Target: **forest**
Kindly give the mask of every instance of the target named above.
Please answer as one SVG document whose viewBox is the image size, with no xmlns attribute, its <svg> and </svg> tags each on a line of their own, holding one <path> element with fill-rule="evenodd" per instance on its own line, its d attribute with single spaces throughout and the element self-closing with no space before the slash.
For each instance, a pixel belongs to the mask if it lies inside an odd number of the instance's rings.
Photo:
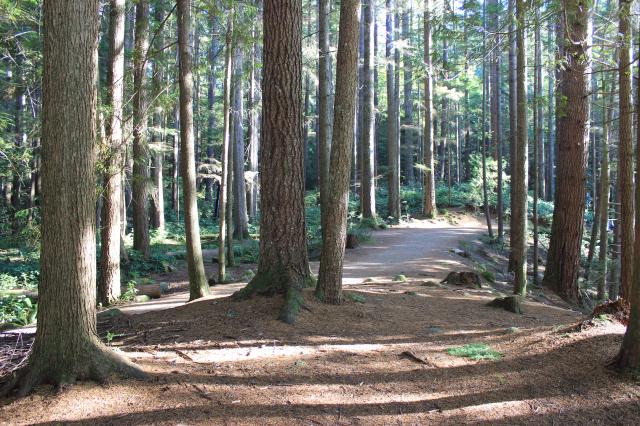
<svg viewBox="0 0 640 426">
<path fill-rule="evenodd" d="M 640 2 L 621 0 L 0 0 L 0 423 L 13 425 L 94 424 L 261 424 L 340 425 L 363 424 L 637 424 L 640 420 L 640 107 Z"/>
</svg>

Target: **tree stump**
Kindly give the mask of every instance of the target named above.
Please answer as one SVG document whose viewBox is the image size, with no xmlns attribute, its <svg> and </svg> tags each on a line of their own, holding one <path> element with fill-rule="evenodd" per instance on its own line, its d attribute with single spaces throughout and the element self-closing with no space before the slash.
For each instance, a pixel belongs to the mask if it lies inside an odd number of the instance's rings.
<svg viewBox="0 0 640 426">
<path fill-rule="evenodd" d="M 507 311 L 517 314 L 522 314 L 520 302 L 521 298 L 517 295 L 514 295 L 501 298 L 497 298 L 487 304 L 489 306 L 497 308 L 501 308 Z"/>
<path fill-rule="evenodd" d="M 358 238 L 356 234 L 348 233 L 350 234 L 347 234 L 346 244 L 346 248 L 349 249 L 354 249 L 358 247 L 359 246 L 359 242 Z"/>
<path fill-rule="evenodd" d="M 480 278 L 477 273 L 473 272 L 463 271 L 465 272 L 453 272 L 449 273 L 445 279 L 440 282 L 451 285 L 462 286 L 467 286 L 477 288 L 482 288 Z"/>
</svg>

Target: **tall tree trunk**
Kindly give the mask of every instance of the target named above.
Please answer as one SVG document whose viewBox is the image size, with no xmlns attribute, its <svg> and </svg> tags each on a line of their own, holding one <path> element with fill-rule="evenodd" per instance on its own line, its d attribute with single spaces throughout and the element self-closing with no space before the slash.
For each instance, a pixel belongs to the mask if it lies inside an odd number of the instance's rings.
<svg viewBox="0 0 640 426">
<path fill-rule="evenodd" d="M 234 152 L 233 156 L 234 218 L 234 236 L 240 239 L 245 239 L 249 237 L 248 221 L 246 195 L 246 188 L 244 176 L 244 125 L 243 121 L 244 113 L 244 103 L 242 83 L 243 81 L 243 71 L 244 57 L 241 46 L 236 46 L 234 50 L 233 69 L 234 67 L 233 98 L 233 140 Z"/>
<path fill-rule="evenodd" d="M 358 53 L 358 37 L 360 0 L 342 0 L 340 7 L 339 39 L 336 76 L 336 96 L 334 110 L 335 117 L 331 155 L 328 211 L 327 220 L 328 227 L 323 244 L 316 294 L 327 303 L 338 304 L 342 302 L 342 272 L 346 239 L 349 190 L 350 153 L 354 140 L 355 111 L 357 95 Z"/>
<path fill-rule="evenodd" d="M 631 100 L 631 39 L 630 14 L 631 0 L 619 0 L 619 27 L 618 32 L 620 40 L 619 61 L 619 136 L 618 159 L 618 179 L 619 197 L 621 204 L 620 226 L 621 248 L 620 297 L 627 299 L 632 286 L 634 262 L 634 207 L 633 164 L 632 123 L 633 122 Z"/>
<path fill-rule="evenodd" d="M 481 139 L 482 146 L 481 150 L 482 164 L 482 179 L 483 201 L 483 206 L 489 238 L 493 240 L 493 231 L 488 196 L 487 167 L 487 148 L 486 125 L 486 110 L 487 104 L 486 99 L 489 86 L 489 79 L 487 74 L 486 59 L 483 59 L 482 70 L 483 83 L 482 94 Z M 486 0 L 483 0 L 483 55 L 486 55 L 486 34 L 487 30 L 486 17 Z M 449 206 L 451 203 L 451 180 L 449 175 Z M 450 158 L 449 160 L 449 169 L 450 167 Z"/>
<path fill-rule="evenodd" d="M 539 223 L 538 208 L 540 192 L 539 189 L 540 176 L 539 169 L 539 156 L 541 144 L 542 125 L 540 116 L 541 112 L 540 101 L 542 80 L 541 79 L 541 52 L 540 29 L 540 12 L 539 8 L 535 8 L 534 19 L 535 17 L 534 30 L 535 49 L 534 56 L 534 84 L 533 103 L 532 107 L 533 111 L 533 168 L 532 172 L 533 186 L 533 207 L 532 211 L 533 231 L 533 249 L 532 258 L 533 262 L 532 269 L 534 287 L 539 287 L 539 279 L 538 274 L 539 266 L 538 262 L 539 256 Z"/>
<path fill-rule="evenodd" d="M 107 306 L 119 299 L 121 293 L 120 272 L 122 189 L 125 143 L 122 132 L 124 85 L 124 56 L 125 0 L 110 0 L 109 49 L 107 64 L 107 96 L 106 103 L 110 108 L 110 112 L 106 121 L 108 152 L 105 163 L 104 185 L 104 197 L 101 239 L 100 274 L 98 284 L 98 301 Z"/>
<path fill-rule="evenodd" d="M 516 0 L 508 0 L 508 9 L 509 29 L 508 42 L 509 46 L 508 53 L 508 90 L 509 112 L 509 165 L 511 182 L 510 195 L 510 209 L 511 213 L 509 227 L 511 246 L 513 249 L 513 244 L 514 234 L 517 234 L 515 221 L 516 219 L 515 213 L 517 209 L 516 204 L 518 198 L 514 194 L 518 163 L 517 158 L 517 109 L 518 105 L 517 100 L 516 39 L 516 29 L 515 6 Z M 510 251 L 508 270 L 514 272 L 515 263 L 514 254 L 514 250 Z"/>
<path fill-rule="evenodd" d="M 174 128 L 175 132 L 173 137 L 172 168 L 172 209 L 176 214 L 176 219 L 179 220 L 179 214 L 180 210 L 179 201 L 179 184 L 178 180 L 179 174 L 180 154 L 179 150 L 180 144 L 180 116 L 179 105 L 176 105 L 173 112 L 174 118 Z"/>
<path fill-rule="evenodd" d="M 233 20 L 233 9 L 229 12 L 225 45 L 225 69 L 223 101 L 223 115 L 224 119 L 223 130 L 223 141 L 221 158 L 222 166 L 220 187 L 219 228 L 218 263 L 218 283 L 224 283 L 226 279 L 226 270 L 227 260 L 226 251 L 228 235 L 227 222 L 229 204 L 230 184 L 229 180 L 231 141 L 231 94 L 232 72 L 232 52 Z"/>
<path fill-rule="evenodd" d="M 497 237 L 499 241 L 502 241 L 504 233 L 503 178 L 503 154 L 502 125 L 501 84 L 500 72 L 501 64 L 501 52 L 499 48 L 501 41 L 498 31 L 500 27 L 499 14 L 501 6 L 498 0 L 492 0 L 491 5 L 491 12 L 492 30 L 495 34 L 492 46 L 490 79 L 491 85 L 491 121 L 492 143 L 496 150 L 497 154 L 497 223 Z"/>
<path fill-rule="evenodd" d="M 207 97 L 208 109 L 207 132 L 207 161 L 211 168 L 215 156 L 214 149 L 215 119 L 216 83 L 217 83 L 216 69 L 217 58 L 220 49 L 218 35 L 219 28 L 217 17 L 213 13 L 210 18 L 210 30 L 211 44 L 208 53 L 208 80 Z M 214 178 L 207 178 L 205 181 L 205 198 L 208 203 L 213 203 L 213 196 Z M 209 173 L 213 172 L 210 169 Z"/>
<path fill-rule="evenodd" d="M 404 120 L 402 129 L 404 152 L 404 173 L 406 182 L 412 185 L 415 180 L 414 171 L 414 147 L 415 131 L 413 127 L 413 85 L 412 58 L 406 52 L 403 59 L 404 71 Z M 402 16 L 402 30 L 403 38 L 408 45 L 411 34 L 412 13 L 406 10 Z"/>
<path fill-rule="evenodd" d="M 394 24 L 394 15 L 393 11 L 394 5 L 394 0 L 386 0 L 386 47 L 387 71 L 387 144 L 388 168 L 387 172 L 388 186 L 388 216 L 400 220 L 399 177 L 398 162 L 399 154 L 399 147 L 397 123 L 395 71 Z"/>
<path fill-rule="evenodd" d="M 514 275 L 514 293 L 522 296 L 526 295 L 527 275 L 527 188 L 528 175 L 527 108 L 526 75 L 525 21 L 526 7 L 525 0 L 516 0 L 516 18 L 517 22 L 516 39 L 516 48 L 517 82 L 516 86 L 517 102 L 516 154 L 515 158 L 516 170 L 512 185 L 513 192 L 512 197 L 516 198 L 512 213 L 514 217 L 511 243 Z"/>
<path fill-rule="evenodd" d="M 251 51 L 251 67 L 249 81 L 249 169 L 251 173 L 249 215 L 252 221 L 256 221 L 258 218 L 258 164 L 259 140 L 260 123 L 259 116 L 259 107 L 260 103 L 259 92 L 256 88 L 258 81 L 258 43 L 253 43 Z M 252 35 L 256 38 L 256 25 L 252 27 Z"/>
<path fill-rule="evenodd" d="M 154 48 L 157 52 L 154 57 L 153 64 L 152 89 L 153 98 L 156 105 L 153 109 L 153 129 L 152 133 L 153 169 L 153 178 L 155 193 L 151 199 L 152 205 L 151 226 L 156 229 L 162 232 L 165 226 L 164 211 L 163 165 L 164 155 L 164 133 L 163 129 L 164 113 L 163 109 L 159 102 L 163 90 L 162 86 L 164 77 L 162 67 L 164 40 L 162 29 L 159 29 L 154 40 Z M 161 4 L 155 5 L 154 17 L 157 24 L 160 25 L 164 22 L 165 13 Z"/>
<path fill-rule="evenodd" d="M 633 260 L 633 281 L 623 294 L 630 304 L 630 314 L 629 321 L 620 351 L 617 357 L 616 362 L 617 366 L 637 373 L 640 369 L 640 259 L 638 259 L 637 254 L 640 249 L 640 190 L 636 183 L 635 192 L 635 200 L 636 204 L 635 219 L 635 249 L 636 256 Z M 637 164 L 640 164 L 640 145 L 637 145 L 635 153 Z M 620 31 L 621 35 L 631 37 L 625 32 L 623 32 L 622 15 L 620 25 Z M 640 175 L 640 166 L 636 170 L 636 182 Z M 632 1 L 628 1 L 624 8 L 630 7 Z M 640 93 L 637 93 L 637 99 L 640 103 Z M 640 112 L 636 111 L 636 115 L 640 120 Z M 637 134 L 637 140 L 640 141 L 640 134 Z M 622 99 L 620 113 L 622 118 Z M 624 10 L 620 15 L 630 11 Z M 621 90 L 620 95 L 624 95 Z M 640 104 L 636 104 L 637 109 Z M 622 135 L 622 127 L 620 131 Z"/>
<path fill-rule="evenodd" d="M 434 116 L 433 107 L 433 99 L 432 80 L 433 72 L 431 51 L 432 41 L 432 23 L 431 19 L 433 11 L 433 4 L 432 0 L 425 0 L 424 23 L 424 58 L 425 66 L 424 89 L 424 104 L 425 112 L 423 142 L 423 160 L 424 164 L 423 177 L 423 215 L 429 218 L 434 218 L 437 214 L 435 191 L 435 183 L 433 129 L 433 120 Z"/>
<path fill-rule="evenodd" d="M 146 59 L 149 43 L 149 0 L 140 0 L 136 5 L 135 46 L 134 63 L 133 129 L 133 197 L 133 219 L 134 237 L 133 248 L 141 253 L 146 259 L 150 254 L 148 197 L 149 199 L 149 172 L 148 168 L 149 156 L 147 138 L 147 109 L 148 105 L 146 97 Z"/>
<path fill-rule="evenodd" d="M 534 73 L 534 83 L 537 87 L 534 97 L 536 107 L 535 114 L 536 116 L 534 121 L 535 129 L 534 135 L 536 140 L 535 145 L 537 151 L 535 155 L 535 159 L 537 167 L 536 176 L 536 182 L 534 189 L 540 198 L 544 198 L 545 194 L 545 182 L 544 178 L 545 168 L 545 156 L 543 134 L 544 119 L 543 114 L 543 98 L 542 59 L 541 17 L 541 7 L 536 7 L 535 18 L 535 33 L 534 37 L 535 41 L 534 62 L 535 60 Z"/>
<path fill-rule="evenodd" d="M 606 78 L 603 78 L 603 86 L 602 90 L 603 98 L 603 109 L 602 113 L 603 127 L 601 154 L 601 171 L 599 195 L 600 217 L 599 251 L 598 264 L 597 297 L 599 302 L 604 302 L 606 298 L 607 259 L 609 235 L 608 229 L 609 219 L 609 211 L 608 207 L 610 191 L 609 158 L 610 123 L 613 116 L 613 102 L 615 83 L 611 90 L 611 94 L 608 98 L 609 102 L 604 101 L 607 92 L 606 85 Z"/>
<path fill-rule="evenodd" d="M 319 45 L 318 78 L 319 93 L 318 106 L 318 138 L 319 160 L 320 169 L 319 174 L 321 214 L 321 227 L 323 230 L 326 226 L 326 220 L 325 207 L 327 203 L 329 178 L 330 150 L 330 146 L 332 127 L 331 112 L 332 72 L 330 46 L 329 13 L 330 11 L 330 0 L 318 0 L 318 41 Z"/>
<path fill-rule="evenodd" d="M 261 231 L 258 271 L 247 287 L 236 294 L 235 298 L 242 298 L 257 294 L 285 294 L 285 303 L 278 318 L 288 323 L 293 323 L 303 303 L 302 289 L 310 279 L 310 275 L 306 241 L 306 229 L 304 209 L 304 155 L 302 151 L 302 3 L 298 0 L 264 0 L 264 59 L 262 88 L 263 96 L 263 137 L 260 149 L 261 211 L 260 227 Z"/>
<path fill-rule="evenodd" d="M 554 174 L 555 152 L 554 109 L 554 76 L 560 64 L 554 64 L 558 61 L 549 60 L 550 64 L 548 70 L 548 94 L 547 99 L 548 105 L 547 128 L 546 160 L 545 165 L 545 200 L 552 201 L 554 197 L 555 187 Z M 553 42 L 554 25 L 548 21 L 548 31 L 547 42 L 550 47 Z"/>
<path fill-rule="evenodd" d="M 99 27 L 99 4 L 97 0 L 78 1 L 46 0 L 43 7 L 44 23 L 43 116 L 42 143 L 43 167 L 41 271 L 40 275 L 38 323 L 35 340 L 26 366 L 14 376 L 8 388 L 16 387 L 23 396 L 40 383 L 65 384 L 84 379 L 104 381 L 110 373 L 117 372 L 127 375 L 144 375 L 130 361 L 106 348 L 99 340 L 96 328 L 96 297 L 95 188 L 97 84 L 97 54 Z"/>
<path fill-rule="evenodd" d="M 196 171 L 194 149 L 193 109 L 193 93 L 192 54 L 189 39 L 191 20 L 191 0 L 178 0 L 177 14 L 178 30 L 179 54 L 180 88 L 181 156 L 181 171 L 182 175 L 187 259 L 190 289 L 190 301 L 208 295 L 209 289 L 204 269 L 200 239 L 199 216 L 198 212 L 196 188 Z"/>
<path fill-rule="evenodd" d="M 558 89 L 563 99 L 563 104 L 556 107 L 561 110 L 561 120 L 558 127 L 558 147 L 557 190 L 555 196 L 555 205 L 548 257 L 543 284 L 551 288 L 567 301 L 578 302 L 578 276 L 580 263 L 586 190 L 586 168 L 588 155 L 590 106 L 589 95 L 589 80 L 591 72 L 591 54 L 590 43 L 591 25 L 589 4 L 582 0 L 564 0 L 562 13 L 566 18 L 564 29 L 564 55 L 566 62 L 560 77 Z"/>
<path fill-rule="evenodd" d="M 375 131 L 376 127 L 375 104 L 374 71 L 375 67 L 374 22 L 375 21 L 373 0 L 363 0 L 364 37 L 363 72 L 363 85 L 362 90 L 363 98 L 361 115 L 362 119 L 361 140 L 362 164 L 361 181 L 361 210 L 363 219 L 376 220 L 375 174 Z"/>
</svg>

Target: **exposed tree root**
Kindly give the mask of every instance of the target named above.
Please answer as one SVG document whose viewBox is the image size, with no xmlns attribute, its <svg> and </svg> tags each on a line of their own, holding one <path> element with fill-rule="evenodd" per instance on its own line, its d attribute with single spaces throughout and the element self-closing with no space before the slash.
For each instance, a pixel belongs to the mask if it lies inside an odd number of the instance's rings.
<svg viewBox="0 0 640 426">
<path fill-rule="evenodd" d="M 107 382 L 110 375 L 114 374 L 127 378 L 143 379 L 147 377 L 146 373 L 139 367 L 123 356 L 99 344 L 91 345 L 90 354 L 84 354 L 80 357 L 82 361 L 69 364 L 64 368 L 54 362 L 45 354 L 36 350 L 31 353 L 28 363 L 20 369 L 12 373 L 0 390 L 0 397 L 14 394 L 19 397 L 23 397 L 29 394 L 40 384 L 50 384 L 62 388 L 77 381 L 94 381 L 102 384 Z"/>
<path fill-rule="evenodd" d="M 294 324 L 298 314 L 304 306 L 304 299 L 302 293 L 302 288 L 315 286 L 315 279 L 310 275 L 304 278 L 302 282 L 297 282 L 286 275 L 270 273 L 258 273 L 244 288 L 236 292 L 231 296 L 232 300 L 239 301 L 246 300 L 257 295 L 271 297 L 279 294 L 283 294 L 285 299 L 283 306 L 278 316 L 278 319 L 288 324 Z"/>
<path fill-rule="evenodd" d="M 522 314 L 520 302 L 520 296 L 516 295 L 501 298 L 497 298 L 488 303 L 487 305 L 493 307 L 497 308 L 501 308 L 509 312 L 517 314 Z"/>
</svg>

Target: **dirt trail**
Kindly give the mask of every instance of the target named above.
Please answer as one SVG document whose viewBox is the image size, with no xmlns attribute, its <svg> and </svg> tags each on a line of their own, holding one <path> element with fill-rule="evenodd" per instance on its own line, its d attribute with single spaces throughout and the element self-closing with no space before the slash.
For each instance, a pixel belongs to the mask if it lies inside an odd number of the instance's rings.
<svg viewBox="0 0 640 426">
<path fill-rule="evenodd" d="M 0 400 L 0 424 L 59 424 L 174 425 L 178 424 L 281 425 L 493 424 L 636 424 L 640 414 L 640 388 L 635 380 L 607 369 L 607 364 L 615 354 L 625 328 L 618 324 L 605 322 L 581 333 L 569 332 L 567 326 L 581 320 L 581 315 L 560 305 L 527 300 L 523 304 L 524 315 L 517 315 L 486 306 L 498 292 L 487 284 L 482 290 L 424 283 L 426 279 L 436 281 L 449 271 L 466 268 L 465 259 L 447 251 L 460 241 L 480 237 L 483 225 L 469 217 L 452 226 L 441 221 L 416 223 L 375 233 L 372 243 L 347 252 L 345 303 L 339 306 L 324 305 L 313 297 L 311 288 L 305 291 L 306 306 L 294 327 L 275 320 L 282 298 L 256 298 L 238 303 L 223 297 L 243 285 L 217 286 L 213 297 L 185 304 L 183 295 L 170 296 L 151 304 L 122 309 L 129 313 L 100 324 L 114 333 L 113 345 L 141 366 L 150 375 L 147 381 L 113 379 L 106 387 L 85 382 L 58 392 L 44 385 L 28 398 Z M 488 345 L 500 354 L 495 359 L 479 361 L 451 356 L 449 349 L 472 343 Z M 399 273 L 406 275 L 408 282 L 390 281 Z"/>
<path fill-rule="evenodd" d="M 457 216 L 458 222 L 454 224 L 443 220 L 417 220 L 387 229 L 373 232 L 371 241 L 364 243 L 355 249 L 346 251 L 343 277 L 343 284 L 347 286 L 362 283 L 366 278 L 386 283 L 401 274 L 410 279 L 442 279 L 448 271 L 467 268 L 464 259 L 450 251 L 464 241 L 479 237 L 484 231 L 484 225 L 473 216 Z M 181 291 L 150 302 L 130 305 L 120 308 L 124 313 L 135 314 L 177 307 L 188 301 L 188 291 Z M 231 284 L 211 287 L 211 298 L 225 297 L 245 286 L 245 281 Z M 177 273 L 156 277 L 161 281 L 186 284 L 185 270 Z M 207 262 L 216 255 L 217 250 L 204 250 L 204 257 Z M 215 275 L 217 270 L 215 266 L 207 264 L 207 276 Z M 318 262 L 311 262 L 312 270 L 317 273 L 319 266 Z"/>
</svg>

